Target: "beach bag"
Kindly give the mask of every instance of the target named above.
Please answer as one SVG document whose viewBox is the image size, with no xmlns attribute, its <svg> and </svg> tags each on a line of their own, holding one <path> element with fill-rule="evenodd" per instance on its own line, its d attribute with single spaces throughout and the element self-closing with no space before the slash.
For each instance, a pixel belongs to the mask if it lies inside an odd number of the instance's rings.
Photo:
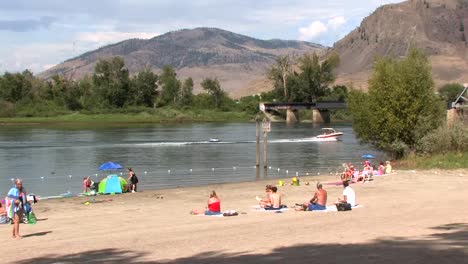
<svg viewBox="0 0 468 264">
<path fill-rule="evenodd" d="M 28 224 L 36 224 L 37 221 L 35 216 L 33 212 L 32 211 L 30 212 L 29 213 L 27 217 L 28 220 L 27 221 Z"/>
<path fill-rule="evenodd" d="M 238 214 L 236 211 L 232 210 L 227 210 L 229 211 L 225 211 L 223 214 L 223 216 L 227 217 L 228 216 L 237 216 Z"/>
<path fill-rule="evenodd" d="M 338 203 L 340 204 L 336 204 L 337 210 L 338 211 L 347 211 L 352 210 L 351 205 L 352 204 L 346 203 Z"/>
</svg>

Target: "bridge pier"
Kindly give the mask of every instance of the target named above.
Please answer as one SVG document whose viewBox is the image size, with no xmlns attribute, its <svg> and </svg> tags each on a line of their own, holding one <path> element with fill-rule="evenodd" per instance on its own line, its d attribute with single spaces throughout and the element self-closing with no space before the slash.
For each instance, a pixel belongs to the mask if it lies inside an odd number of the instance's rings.
<svg viewBox="0 0 468 264">
<path fill-rule="evenodd" d="M 323 110 L 313 109 L 312 112 L 312 122 L 315 123 L 330 123 L 331 119 L 330 112 L 327 110 Z"/>
<path fill-rule="evenodd" d="M 289 123 L 295 123 L 299 122 L 299 111 L 295 109 L 290 109 L 286 110 L 286 122 Z"/>
</svg>

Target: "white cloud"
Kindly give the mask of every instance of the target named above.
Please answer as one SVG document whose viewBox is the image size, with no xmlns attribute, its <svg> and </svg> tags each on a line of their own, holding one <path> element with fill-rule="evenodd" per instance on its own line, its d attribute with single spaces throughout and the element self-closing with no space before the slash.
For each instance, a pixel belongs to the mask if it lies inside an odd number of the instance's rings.
<svg viewBox="0 0 468 264">
<path fill-rule="evenodd" d="M 334 30 L 336 30 L 340 28 L 342 26 L 346 24 L 346 19 L 342 16 L 336 16 L 338 17 L 334 17 L 328 20 L 327 25 L 330 28 Z"/>
<path fill-rule="evenodd" d="M 346 24 L 346 19 L 342 16 L 338 16 L 328 19 L 326 24 L 318 20 L 313 22 L 307 26 L 299 28 L 299 39 L 301 40 L 308 41 L 315 40 L 319 37 L 326 34 L 331 35 L 335 34 L 340 28 Z"/>
<path fill-rule="evenodd" d="M 301 27 L 299 30 L 300 35 L 299 38 L 301 40 L 311 40 L 315 39 L 319 36 L 328 31 L 327 26 L 321 22 L 319 21 L 315 21 L 306 27 Z"/>
<path fill-rule="evenodd" d="M 124 32 L 108 31 L 103 32 L 81 32 L 76 35 L 76 40 L 85 42 L 102 43 L 106 44 L 108 43 L 112 43 L 129 39 L 134 38 L 144 39 L 148 39 L 159 35 L 159 33 L 149 32 Z"/>
</svg>

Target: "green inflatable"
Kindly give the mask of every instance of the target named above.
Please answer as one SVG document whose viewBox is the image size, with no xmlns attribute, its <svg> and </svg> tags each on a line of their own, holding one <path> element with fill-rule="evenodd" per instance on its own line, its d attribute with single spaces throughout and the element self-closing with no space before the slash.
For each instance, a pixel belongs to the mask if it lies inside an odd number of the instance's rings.
<svg viewBox="0 0 468 264">
<path fill-rule="evenodd" d="M 125 189 L 125 185 L 129 184 L 125 181 L 127 180 L 117 175 L 109 175 L 99 183 L 98 188 L 98 193 L 102 194 L 123 193 Z"/>
</svg>

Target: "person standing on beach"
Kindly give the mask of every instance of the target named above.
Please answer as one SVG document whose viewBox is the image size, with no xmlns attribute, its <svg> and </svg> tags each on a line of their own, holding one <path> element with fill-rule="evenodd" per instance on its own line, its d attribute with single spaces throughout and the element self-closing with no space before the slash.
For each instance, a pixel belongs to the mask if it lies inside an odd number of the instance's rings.
<svg viewBox="0 0 468 264">
<path fill-rule="evenodd" d="M 128 168 L 129 176 L 127 180 L 128 181 L 129 181 L 131 186 L 130 189 L 132 193 L 136 192 L 137 190 L 138 179 L 136 175 L 133 171 L 132 168 Z"/>
<path fill-rule="evenodd" d="M 327 193 L 323 188 L 322 184 L 319 181 L 316 186 L 317 190 L 312 198 L 309 203 L 305 203 L 303 206 L 304 210 L 312 211 L 317 210 L 326 210 L 327 194 Z"/>
<path fill-rule="evenodd" d="M 8 216 L 12 219 L 14 224 L 13 227 L 13 238 L 21 239 L 19 232 L 19 226 L 21 218 L 23 214 L 23 207 L 25 200 L 25 194 L 23 188 L 21 179 L 15 179 L 15 186 L 10 189 L 7 196 L 5 200 L 8 205 L 9 210 L 8 211 Z"/>
</svg>

